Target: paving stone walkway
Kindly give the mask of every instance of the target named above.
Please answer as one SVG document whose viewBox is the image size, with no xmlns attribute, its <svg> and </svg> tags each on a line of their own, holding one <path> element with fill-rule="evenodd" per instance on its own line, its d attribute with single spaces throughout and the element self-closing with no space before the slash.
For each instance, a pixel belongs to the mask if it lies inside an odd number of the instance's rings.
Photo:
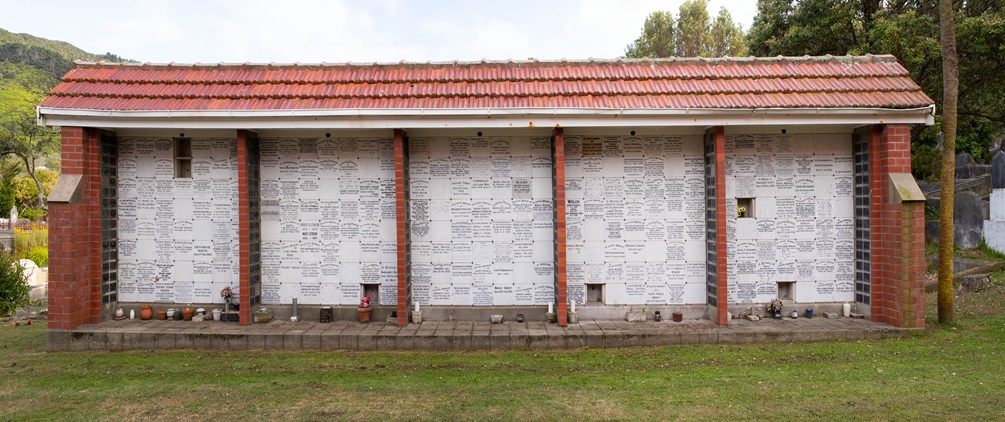
<svg viewBox="0 0 1005 422">
<path fill-rule="evenodd" d="M 585 321 L 566 327 L 540 322 L 490 324 L 486 321 L 428 321 L 403 327 L 375 323 L 363 324 L 347 321 L 329 323 L 274 321 L 270 323 L 244 326 L 222 322 L 154 321 L 125 320 L 86 325 L 70 330 L 48 330 L 48 351 L 201 349 L 206 350 L 339 350 L 372 351 L 410 350 L 455 351 L 501 349 L 556 349 L 599 348 L 692 344 L 718 344 L 773 342 L 803 342 L 894 338 L 914 331 L 861 319 L 787 318 L 759 321 L 733 320 L 729 326 L 719 326 L 707 320 L 692 320 L 679 323 L 667 322 Z"/>
</svg>

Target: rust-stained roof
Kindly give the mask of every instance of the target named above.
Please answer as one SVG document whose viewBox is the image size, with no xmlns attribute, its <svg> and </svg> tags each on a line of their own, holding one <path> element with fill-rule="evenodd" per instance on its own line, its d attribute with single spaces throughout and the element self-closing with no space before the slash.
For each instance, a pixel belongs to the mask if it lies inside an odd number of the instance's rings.
<svg viewBox="0 0 1005 422">
<path fill-rule="evenodd" d="M 176 65 L 80 63 L 63 77 L 63 82 L 53 89 L 40 106 L 57 109 L 142 111 L 157 110 L 260 110 L 409 109 L 560 108 L 617 109 L 739 109 L 762 108 L 879 108 L 902 109 L 925 107 L 933 104 L 893 56 L 838 57 L 685 59 L 628 59 L 604 61 L 550 61 L 450 63 L 351 64 L 260 64 Z"/>
</svg>

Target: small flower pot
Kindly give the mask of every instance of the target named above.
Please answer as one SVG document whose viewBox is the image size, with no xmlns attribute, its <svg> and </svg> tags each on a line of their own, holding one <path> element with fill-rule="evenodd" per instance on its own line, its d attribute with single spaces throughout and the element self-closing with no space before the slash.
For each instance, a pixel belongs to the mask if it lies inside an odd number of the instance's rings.
<svg viewBox="0 0 1005 422">
<path fill-rule="evenodd" d="M 192 308 L 184 308 L 181 310 L 182 318 L 186 321 L 191 321 L 194 313 L 194 309 Z"/>
<path fill-rule="evenodd" d="M 152 319 L 153 315 L 153 312 L 151 306 L 147 305 L 141 308 L 141 310 L 140 315 L 142 320 L 148 320 Z"/>
<path fill-rule="evenodd" d="M 672 318 L 673 322 L 682 322 L 683 318 L 683 314 L 680 312 L 676 312 L 672 313 Z"/>
<path fill-rule="evenodd" d="M 167 320 L 167 310 L 165 309 L 159 309 L 157 312 L 157 319 L 160 320 Z"/>
<path fill-rule="evenodd" d="M 369 323 L 371 319 L 372 307 L 362 308 L 358 307 L 358 317 L 360 323 Z"/>
</svg>

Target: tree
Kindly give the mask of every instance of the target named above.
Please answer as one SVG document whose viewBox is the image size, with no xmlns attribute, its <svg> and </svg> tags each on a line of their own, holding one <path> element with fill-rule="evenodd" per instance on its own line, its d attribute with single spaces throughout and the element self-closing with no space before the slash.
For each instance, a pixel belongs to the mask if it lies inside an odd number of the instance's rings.
<svg viewBox="0 0 1005 422">
<path fill-rule="evenodd" d="M 37 96 L 27 107 L 23 104 L 17 103 L 0 112 L 0 157 L 15 156 L 22 162 L 29 177 L 33 180 L 37 190 L 37 207 L 47 211 L 43 185 L 37 175 L 37 163 L 48 153 L 59 147 L 59 134 L 53 129 L 36 124 L 34 109 L 31 105 L 37 103 L 41 96 Z"/>
<path fill-rule="evenodd" d="M 686 0 L 679 8 L 676 36 L 677 45 L 676 51 L 678 56 L 685 57 L 709 56 L 712 41 L 710 31 L 710 19 L 707 9 L 709 0 Z"/>
<path fill-rule="evenodd" d="M 649 57 L 654 58 L 663 58 L 676 56 L 689 57 L 708 57 L 743 56 L 747 54 L 746 37 L 740 25 L 734 23 L 727 10 L 723 8 L 714 22 L 710 20 L 707 8 L 708 0 L 689 0 L 681 5 L 676 23 L 672 11 L 659 11 L 651 13 L 647 16 L 640 35 L 634 42 L 626 47 L 625 56 L 633 58 Z"/>
<path fill-rule="evenodd" d="M 938 295 L 937 299 L 938 319 L 940 323 L 950 322 L 953 318 L 953 300 L 952 291 L 953 279 L 954 209 L 955 147 L 957 120 L 957 103 L 959 79 L 958 74 L 959 70 L 954 27 L 955 11 L 951 0 L 941 0 L 940 5 L 941 48 L 943 55 L 944 104 L 943 117 L 943 134 L 942 171 L 940 187 L 940 231 L 939 242 Z"/>
<path fill-rule="evenodd" d="M 748 53 L 745 36 L 741 26 L 734 23 L 728 11 L 723 7 L 714 21 L 711 26 L 710 32 L 711 46 L 710 57 L 738 56 L 746 56 Z"/>
<path fill-rule="evenodd" d="M 657 11 L 651 13 L 646 19 L 643 27 L 642 34 L 631 44 L 626 48 L 625 57 L 642 58 L 640 57 L 662 58 L 673 57 L 675 53 L 674 30 L 674 19 L 671 12 L 661 11 Z"/>
<path fill-rule="evenodd" d="M 757 0 L 757 12 L 747 37 L 750 53 L 755 56 L 770 56 L 779 54 L 781 48 L 775 45 L 786 36 L 789 25 L 788 20 L 793 8 L 791 0 Z"/>
<path fill-rule="evenodd" d="M 943 82 L 942 55 L 939 33 L 939 1 L 932 0 L 758 0 L 758 11 L 748 36 L 748 43 L 751 53 L 758 56 L 794 56 L 824 54 L 893 54 L 910 73 L 912 78 L 939 105 L 943 102 Z M 977 160 L 989 158 L 988 148 L 1005 130 L 1005 78 L 1000 77 L 1005 67 L 1005 3 L 1000 0 L 969 0 L 955 3 L 954 33 L 963 43 L 957 45 L 959 76 L 956 148 L 958 152 L 968 152 Z M 940 173 L 939 134 L 942 129 L 942 116 L 938 116 L 933 127 L 912 127 L 912 170 L 919 179 L 936 180 Z"/>
</svg>

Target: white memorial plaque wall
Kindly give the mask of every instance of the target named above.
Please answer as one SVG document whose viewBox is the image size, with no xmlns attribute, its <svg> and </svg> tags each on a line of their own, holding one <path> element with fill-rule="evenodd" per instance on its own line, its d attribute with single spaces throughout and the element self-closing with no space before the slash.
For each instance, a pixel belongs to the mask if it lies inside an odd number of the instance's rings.
<svg viewBox="0 0 1005 422">
<path fill-rule="evenodd" d="M 119 253 L 119 297 L 121 302 L 206 303 L 223 303 L 219 293 L 226 285 L 237 286 L 238 238 L 236 140 L 231 138 L 192 138 L 192 178 L 174 178 L 174 140 L 167 137 L 119 137 Z"/>
<path fill-rule="evenodd" d="M 390 138 L 338 137 L 261 138 L 262 264 L 263 304 L 290 304 L 295 297 L 300 304 L 357 305 L 361 294 L 360 283 L 378 285 L 380 305 L 397 304 L 393 142 Z"/>
<path fill-rule="evenodd" d="M 411 234 L 413 301 L 435 305 L 480 306 L 542 305 L 553 301 L 554 285 L 551 167 L 551 140 L 547 137 L 432 137 L 410 139 L 409 152 L 412 230 Z"/>
<path fill-rule="evenodd" d="M 802 303 L 819 302 L 842 302 L 852 300 L 854 259 L 853 194 L 851 187 L 852 140 L 850 134 L 735 134 L 726 136 L 727 253 L 729 257 L 729 303 L 763 303 L 777 297 L 777 282 L 795 282 L 795 300 Z M 752 199 L 752 207 L 745 218 L 737 218 L 737 198 Z"/>
<path fill-rule="evenodd" d="M 569 296 L 583 303 L 586 284 L 601 283 L 605 285 L 606 304 L 704 304 L 704 169 L 701 135 L 668 135 L 663 136 L 566 136 L 566 168 L 568 281 Z"/>
</svg>

